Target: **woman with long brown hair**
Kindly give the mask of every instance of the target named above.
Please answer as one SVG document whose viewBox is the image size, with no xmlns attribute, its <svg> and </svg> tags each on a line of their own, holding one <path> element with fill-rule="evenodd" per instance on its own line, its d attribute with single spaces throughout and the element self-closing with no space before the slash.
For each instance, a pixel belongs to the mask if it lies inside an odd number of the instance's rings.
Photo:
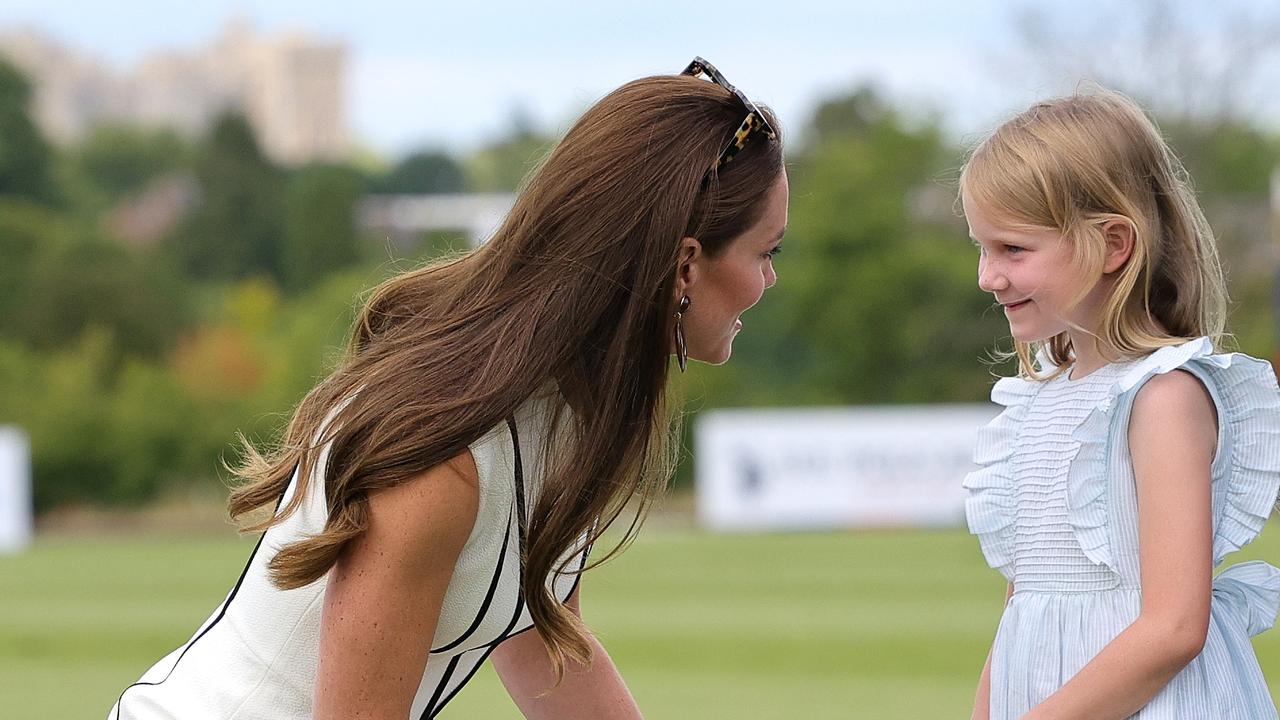
<svg viewBox="0 0 1280 720">
<path fill-rule="evenodd" d="M 671 472 L 676 422 L 664 399 L 672 356 L 718 364 L 728 359 L 741 316 L 776 280 L 771 263 L 785 229 L 788 189 L 776 119 L 744 97 L 699 57 L 681 75 L 649 77 L 626 84 L 591 107 L 530 177 L 504 223 L 485 245 L 459 258 L 403 274 L 377 287 L 359 315 L 347 354 L 337 369 L 302 400 L 278 449 L 262 455 L 249 445 L 229 507 L 233 516 L 257 515 L 263 535 L 237 585 L 195 636 L 124 691 L 110 718 L 433 718 L 489 657 L 516 703 L 528 718 L 637 718 L 640 714 L 615 666 L 578 617 L 579 578 L 591 547 L 630 504 L 641 509 L 614 551 L 624 545 Z"/>
</svg>

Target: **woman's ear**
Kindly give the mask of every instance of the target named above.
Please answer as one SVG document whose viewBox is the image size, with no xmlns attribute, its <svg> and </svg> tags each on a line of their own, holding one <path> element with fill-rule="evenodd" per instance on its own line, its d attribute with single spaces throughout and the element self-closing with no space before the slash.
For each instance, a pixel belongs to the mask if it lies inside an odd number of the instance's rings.
<svg viewBox="0 0 1280 720">
<path fill-rule="evenodd" d="M 676 283 L 676 300 L 689 293 L 690 289 L 697 283 L 701 272 L 701 261 L 703 254 L 700 242 L 692 237 L 685 237 L 681 241 L 678 253 Z"/>
<path fill-rule="evenodd" d="M 1126 218 L 1113 218 L 1102 225 L 1101 230 L 1104 240 L 1105 251 L 1103 269 L 1104 274 L 1112 273 L 1124 267 L 1132 255 L 1136 241 L 1136 232 L 1131 221 Z"/>
</svg>

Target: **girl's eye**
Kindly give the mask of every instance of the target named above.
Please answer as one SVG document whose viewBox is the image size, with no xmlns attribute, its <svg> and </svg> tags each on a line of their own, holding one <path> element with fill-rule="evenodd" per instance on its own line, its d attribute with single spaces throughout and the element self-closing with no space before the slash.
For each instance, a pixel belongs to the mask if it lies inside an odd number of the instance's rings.
<svg viewBox="0 0 1280 720">
<path fill-rule="evenodd" d="M 1006 252 L 1010 254 L 1018 254 L 1024 251 L 1026 249 L 1019 246 L 1007 245 L 1005 247 Z"/>
<path fill-rule="evenodd" d="M 783 251 L 781 245 L 777 245 L 765 253 L 765 257 L 771 258 L 775 257 Z"/>
</svg>

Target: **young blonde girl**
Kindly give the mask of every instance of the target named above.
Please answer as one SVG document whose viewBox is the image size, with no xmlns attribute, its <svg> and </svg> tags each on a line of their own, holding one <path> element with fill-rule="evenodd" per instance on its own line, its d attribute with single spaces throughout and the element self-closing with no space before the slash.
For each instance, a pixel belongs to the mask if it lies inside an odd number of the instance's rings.
<svg viewBox="0 0 1280 720">
<path fill-rule="evenodd" d="M 1002 125 L 972 153 L 961 174 L 961 203 L 979 253 L 979 285 L 1002 305 L 1014 340 L 1021 373 L 995 383 L 991 398 L 1006 409 L 980 432 L 974 455 L 979 468 L 965 478 L 967 519 L 989 563 L 1009 580 L 1005 609 L 980 680 L 973 717 L 987 719 L 1107 718 L 1253 720 L 1278 716 L 1248 637 L 1272 626 L 1280 603 L 1280 570 L 1261 562 L 1236 564 L 1213 578 L 1214 567 L 1260 534 L 1280 491 L 1280 395 L 1271 365 L 1241 354 L 1220 354 L 1227 300 L 1214 242 L 1180 165 L 1144 112 L 1121 94 L 1101 90 L 1037 104 Z"/>
</svg>

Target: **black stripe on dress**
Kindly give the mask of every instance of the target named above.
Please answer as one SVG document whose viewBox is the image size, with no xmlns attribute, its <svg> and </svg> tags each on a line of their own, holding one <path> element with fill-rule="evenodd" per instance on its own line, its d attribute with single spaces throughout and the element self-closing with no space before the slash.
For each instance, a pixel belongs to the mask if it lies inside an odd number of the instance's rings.
<svg viewBox="0 0 1280 720">
<path fill-rule="evenodd" d="M 496 644 L 484 647 L 484 652 L 466 675 L 450 693 L 441 701 L 439 706 L 432 712 L 430 704 L 421 716 L 422 720 L 430 720 L 438 716 L 448 702 L 450 702 L 480 669 L 496 647 Z M 436 695 L 446 686 L 442 683 Z M 464 655 L 475 651 L 466 651 Z M 463 656 L 459 654 L 455 660 Z"/>
<path fill-rule="evenodd" d="M 433 653 L 439 653 L 446 652 L 455 648 L 461 644 L 473 634 L 481 624 L 487 614 L 494 597 L 501 578 L 510 538 L 511 517 L 509 513 L 507 528 L 498 558 L 495 571 L 485 598 L 476 616 L 471 624 L 458 638 L 442 647 L 429 651 Z"/>
<path fill-rule="evenodd" d="M 115 720 L 121 720 L 123 710 L 122 706 L 124 694 L 134 687 L 145 686 L 157 686 L 163 683 L 173 674 L 178 664 L 195 643 L 208 633 L 225 615 L 232 601 L 236 596 L 250 569 L 266 535 L 265 530 L 259 537 L 244 568 L 228 596 L 222 605 L 216 617 L 202 630 L 184 646 L 180 654 L 164 677 L 158 681 L 152 682 L 138 681 L 125 688 L 120 695 L 116 704 L 116 715 Z M 284 497 L 288 490 L 287 486 L 275 505 L 274 514 L 278 513 Z"/>
<path fill-rule="evenodd" d="M 444 699 L 439 708 L 433 713 L 429 715 L 424 712 L 423 720 L 428 720 L 435 717 L 440 711 L 467 683 L 479 670 L 498 645 L 510 638 L 528 631 L 534 629 L 533 625 L 516 632 L 511 632 L 524 608 L 518 604 L 516 616 L 503 634 L 491 644 L 466 651 L 462 654 L 474 652 L 483 649 L 484 653 L 453 691 Z M 586 565 L 589 548 L 584 548 L 579 565 L 579 571 L 569 591 L 561 601 L 566 602 L 579 585 L 582 569 Z"/>
<path fill-rule="evenodd" d="M 422 716 L 423 720 L 434 719 L 444 707 L 469 681 L 503 640 L 513 635 L 512 630 L 518 622 L 524 610 L 523 593 L 518 593 L 518 598 L 514 615 L 505 630 L 500 634 L 499 638 L 490 644 L 466 651 L 464 654 L 483 649 L 484 651 L 478 662 L 473 666 L 467 674 L 447 696 L 441 701 L 439 707 L 431 708 L 440 693 L 447 684 L 447 675 L 442 681 L 430 703 Z M 449 667 L 450 674 L 456 667 L 456 662 Z M 454 657 L 455 662 L 462 655 Z"/>
<path fill-rule="evenodd" d="M 436 706 L 436 701 L 448 683 L 449 675 L 455 670 L 461 654 L 455 657 L 432 698 L 421 716 L 422 720 L 429 720 L 436 717 L 443 708 L 470 680 L 501 641 L 510 636 L 524 610 L 524 601 L 521 581 L 523 577 L 524 553 L 523 543 L 524 537 L 524 489 L 523 472 L 518 433 L 513 416 L 507 419 L 514 450 L 514 472 L 517 521 L 520 531 L 518 541 L 520 543 L 521 573 L 517 581 L 517 601 L 514 614 L 508 625 L 496 641 L 463 652 L 466 654 L 483 648 L 484 652 L 478 661 L 452 691 Z M 506 531 L 510 533 L 510 520 Z"/>
<path fill-rule="evenodd" d="M 523 473 L 517 429 L 513 418 L 509 418 L 508 423 L 512 437 L 515 456 L 515 477 L 517 492 L 518 518 L 524 519 L 523 486 Z M 574 581 L 566 595 L 559 600 L 563 603 L 567 601 L 577 589 L 592 545 L 588 544 L 582 550 L 578 570 L 575 574 Z M 511 632 L 515 623 L 511 623 L 503 634 L 490 643 L 471 648 L 466 652 L 482 649 L 488 646 L 490 650 L 510 638 L 532 629 L 533 625 L 516 632 Z M 525 537 L 525 529 L 522 523 L 520 535 L 522 551 L 522 571 L 523 569 L 523 548 Z M 516 620 L 524 609 L 518 606 Z"/>
<path fill-rule="evenodd" d="M 563 598 L 559 598 L 561 603 L 566 603 L 579 586 L 582 572 L 585 567 L 590 549 L 590 545 L 582 551 L 580 557 L 579 568 L 575 575 L 574 581 L 570 588 Z M 509 632 L 496 639 L 489 647 L 495 647 L 510 638 L 524 633 L 535 627 L 532 625 L 515 632 Z M 472 649 L 474 650 L 481 649 L 487 646 L 482 645 Z"/>
<path fill-rule="evenodd" d="M 507 421 L 512 437 L 515 459 L 515 473 L 517 512 L 520 523 L 521 571 L 521 576 L 523 580 L 523 563 L 525 543 L 527 539 L 526 517 L 523 487 L 523 472 L 521 458 L 521 452 L 517 428 L 514 417 L 510 417 Z M 581 561 L 572 586 L 569 592 L 560 602 L 566 602 L 577 588 L 582 572 L 585 567 L 590 548 L 590 544 L 583 549 Z M 504 639 L 517 633 L 498 639 L 494 644 L 500 643 Z"/>
<path fill-rule="evenodd" d="M 458 654 L 451 659 L 436 688 L 432 696 L 424 709 L 422 718 L 426 719 L 434 716 L 438 710 L 432 711 L 448 684 L 462 657 L 462 654 Z M 443 707 L 444 703 L 440 703 L 439 707 Z M 444 702 L 447 703 L 447 697 Z"/>
<path fill-rule="evenodd" d="M 494 574 L 486 596 L 477 615 L 468 629 L 458 638 L 442 647 L 431 650 L 430 653 L 442 653 L 456 648 L 476 631 L 486 615 L 494 597 L 500 580 L 510 538 L 510 515 L 509 515 L 506 532 Z M 519 440 L 514 417 L 507 417 L 507 423 L 511 435 L 514 453 L 514 470 L 516 511 L 519 530 L 518 540 L 521 557 L 523 559 L 523 542 L 525 531 L 523 484 L 523 473 Z M 523 560 L 520 565 L 523 571 Z"/>
<path fill-rule="evenodd" d="M 514 469 L 515 495 L 519 528 L 519 538 L 523 570 L 524 549 L 527 538 L 527 526 L 522 458 L 518 432 L 514 417 L 509 417 L 507 421 L 512 440 L 514 455 Z"/>
</svg>

